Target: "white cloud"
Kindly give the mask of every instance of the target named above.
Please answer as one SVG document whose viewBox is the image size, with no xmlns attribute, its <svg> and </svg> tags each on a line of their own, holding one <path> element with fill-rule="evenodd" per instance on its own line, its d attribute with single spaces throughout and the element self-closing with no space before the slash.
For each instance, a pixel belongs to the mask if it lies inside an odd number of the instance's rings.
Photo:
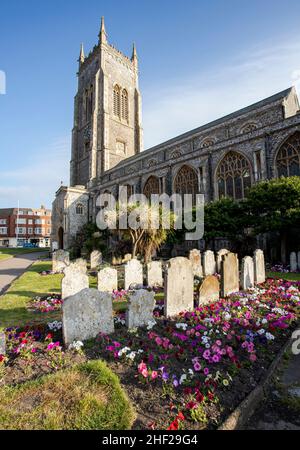
<svg viewBox="0 0 300 450">
<path fill-rule="evenodd" d="M 143 120 L 145 139 L 145 149 L 230 113 L 276 93 L 293 85 L 300 88 L 300 37 L 294 37 L 290 41 L 252 50 L 231 58 L 227 66 L 215 66 L 212 72 L 197 73 L 193 76 L 176 82 L 170 87 L 169 80 L 161 81 L 144 89 L 144 115 Z"/>
<path fill-rule="evenodd" d="M 0 207 L 15 207 L 19 200 L 20 206 L 27 207 L 38 207 L 42 204 L 50 207 L 57 189 L 62 181 L 67 185 L 69 180 L 69 164 L 71 148 L 70 137 L 55 140 L 52 144 L 40 148 L 38 153 L 31 155 L 30 160 L 23 166 L 3 172 L 0 171 Z"/>
</svg>

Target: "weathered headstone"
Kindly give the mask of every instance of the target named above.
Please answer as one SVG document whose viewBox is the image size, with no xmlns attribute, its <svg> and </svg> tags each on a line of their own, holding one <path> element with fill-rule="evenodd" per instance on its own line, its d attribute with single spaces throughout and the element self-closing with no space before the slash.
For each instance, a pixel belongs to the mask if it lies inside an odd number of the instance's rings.
<svg viewBox="0 0 300 450">
<path fill-rule="evenodd" d="M 58 250 L 52 253 L 52 271 L 55 273 L 60 273 L 69 265 L 70 261 L 69 252 L 62 250 Z"/>
<path fill-rule="evenodd" d="M 194 249 L 190 251 L 189 256 L 189 260 L 191 261 L 193 270 L 194 276 L 202 277 L 203 276 L 203 272 L 201 260 L 201 254 L 200 250 L 196 249 Z"/>
<path fill-rule="evenodd" d="M 298 265 L 297 262 L 297 256 L 295 252 L 291 252 L 290 255 L 290 271 L 293 272 L 297 272 Z"/>
<path fill-rule="evenodd" d="M 95 250 L 91 252 L 90 259 L 90 265 L 91 269 L 95 269 L 96 268 L 102 264 L 102 255 L 101 251 L 97 250 Z"/>
<path fill-rule="evenodd" d="M 254 259 L 249 256 L 245 256 L 242 261 L 241 274 L 241 286 L 243 290 L 246 290 L 254 286 L 254 264 L 253 260 Z"/>
<path fill-rule="evenodd" d="M 199 306 L 207 304 L 216 301 L 218 301 L 220 297 L 220 285 L 219 281 L 217 277 L 213 275 L 212 275 L 205 277 L 199 289 Z"/>
<path fill-rule="evenodd" d="M 87 262 L 86 260 L 82 258 L 78 258 L 73 262 L 69 265 L 75 270 L 77 270 L 85 274 L 87 273 Z"/>
<path fill-rule="evenodd" d="M 135 292 L 130 295 L 128 303 L 128 308 L 126 312 L 126 326 L 130 329 L 144 326 L 153 320 L 153 312 L 155 304 L 154 292 L 150 292 L 146 290 L 140 290 Z"/>
<path fill-rule="evenodd" d="M 214 254 L 215 253 L 210 250 L 209 250 L 205 252 L 203 258 L 203 266 L 204 276 L 213 275 L 216 273 L 216 263 Z"/>
<path fill-rule="evenodd" d="M 264 283 L 266 279 L 265 266 L 264 254 L 262 250 L 258 249 L 254 252 L 254 280 L 256 284 Z"/>
<path fill-rule="evenodd" d="M 134 289 L 135 287 L 143 285 L 143 267 L 141 263 L 136 259 L 131 259 L 125 266 L 125 290 L 128 290 L 129 288 Z"/>
<path fill-rule="evenodd" d="M 61 285 L 62 295 L 62 299 L 72 296 L 84 289 L 89 288 L 89 278 L 87 274 L 83 273 L 80 267 L 73 264 L 65 268 L 64 271 L 65 276 L 62 280 Z"/>
<path fill-rule="evenodd" d="M 98 272 L 98 290 L 104 292 L 111 292 L 118 289 L 118 273 L 116 269 L 110 268 L 108 267 L 103 269 Z"/>
<path fill-rule="evenodd" d="M 100 333 L 108 334 L 113 333 L 114 329 L 112 302 L 112 298 L 110 294 L 105 292 L 100 292 L 95 289 L 84 289 L 76 294 L 67 298 L 63 304 L 63 331 L 64 341 L 67 346 L 75 340 L 79 340 L 83 341 L 94 338 Z"/>
<path fill-rule="evenodd" d="M 5 355 L 6 353 L 6 337 L 5 333 L 1 332 L 0 333 L 0 355 Z"/>
<path fill-rule="evenodd" d="M 239 291 L 239 263 L 238 259 L 237 254 L 231 253 L 226 254 L 222 256 L 221 269 L 221 296 L 225 297 L 232 293 Z"/>
<path fill-rule="evenodd" d="M 153 261 L 147 264 L 147 285 L 151 287 L 161 287 L 163 286 L 162 265 L 160 261 Z"/>
<path fill-rule="evenodd" d="M 165 317 L 170 317 L 175 316 L 183 311 L 191 311 L 194 307 L 194 276 L 192 266 L 192 264 L 189 259 L 182 257 L 177 257 L 172 259 L 168 262 L 165 277 L 165 282 L 164 289 L 165 293 L 164 298 Z"/>
<path fill-rule="evenodd" d="M 216 262 L 217 268 L 217 273 L 221 274 L 221 266 L 222 258 L 224 255 L 229 253 L 229 250 L 225 249 L 222 249 L 217 252 Z"/>
</svg>

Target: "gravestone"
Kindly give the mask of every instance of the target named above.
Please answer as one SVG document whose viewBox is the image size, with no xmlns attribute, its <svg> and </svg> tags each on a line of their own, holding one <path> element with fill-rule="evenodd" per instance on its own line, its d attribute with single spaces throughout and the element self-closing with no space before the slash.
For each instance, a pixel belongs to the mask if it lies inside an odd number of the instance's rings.
<svg viewBox="0 0 300 450">
<path fill-rule="evenodd" d="M 146 290 L 140 290 L 131 294 L 128 301 L 128 308 L 126 312 L 126 325 L 129 329 L 141 327 L 147 325 L 151 321 L 153 321 L 153 312 L 155 304 L 154 292 L 150 292 Z"/>
<path fill-rule="evenodd" d="M 213 275 L 212 275 L 205 277 L 199 289 L 199 306 L 207 304 L 216 301 L 218 301 L 220 297 L 220 285 L 219 281 L 217 277 Z"/>
<path fill-rule="evenodd" d="M 290 271 L 293 272 L 297 272 L 298 265 L 297 262 L 297 256 L 295 252 L 291 252 L 290 255 Z"/>
<path fill-rule="evenodd" d="M 72 296 L 84 289 L 89 288 L 89 278 L 87 274 L 83 273 L 81 265 L 77 266 L 75 262 L 73 264 L 65 268 L 64 273 L 65 275 L 61 283 L 62 299 Z"/>
<path fill-rule="evenodd" d="M 160 261 L 153 261 L 147 264 L 147 285 L 151 287 L 161 287 L 163 286 L 162 265 Z"/>
<path fill-rule="evenodd" d="M 112 298 L 110 294 L 105 292 L 100 292 L 95 289 L 85 289 L 68 298 L 64 301 L 62 310 L 63 312 L 63 331 L 64 341 L 67 346 L 75 340 L 83 341 L 94 338 L 100 333 L 110 334 L 114 332 L 114 328 L 112 304 Z"/>
<path fill-rule="evenodd" d="M 125 266 L 125 275 L 124 279 L 125 283 L 125 290 L 128 290 L 129 288 L 134 289 L 135 287 L 143 285 L 143 267 L 141 263 L 136 259 L 131 259 Z"/>
<path fill-rule="evenodd" d="M 246 290 L 254 286 L 254 264 L 253 260 L 254 259 L 249 256 L 245 256 L 242 261 L 241 274 L 241 286 L 243 290 Z"/>
<path fill-rule="evenodd" d="M 61 273 L 70 263 L 70 261 L 69 252 L 62 250 L 58 250 L 52 253 L 52 271 L 55 273 Z"/>
<path fill-rule="evenodd" d="M 194 307 L 194 277 L 192 265 L 189 259 L 182 257 L 177 257 L 170 260 L 167 265 L 165 277 L 164 296 L 164 302 L 165 316 L 170 317 L 175 316 L 183 311 L 191 311 Z"/>
<path fill-rule="evenodd" d="M 237 254 L 231 253 L 226 254 L 222 256 L 221 269 L 221 296 L 225 297 L 235 292 L 239 292 L 239 263 L 238 259 Z"/>
<path fill-rule="evenodd" d="M 254 252 L 254 280 L 256 284 L 264 283 L 266 279 L 265 266 L 264 254 L 262 250 L 258 249 Z"/>
<path fill-rule="evenodd" d="M 5 333 L 1 332 L 0 333 L 0 355 L 5 355 L 6 353 L 6 337 Z"/>
<path fill-rule="evenodd" d="M 97 250 L 95 250 L 91 252 L 90 259 L 90 267 L 91 269 L 95 269 L 102 264 L 102 255 L 101 251 Z"/>
<path fill-rule="evenodd" d="M 200 250 L 196 249 L 194 249 L 189 252 L 189 260 L 191 261 L 193 270 L 194 276 L 201 277 L 203 276 L 203 272 L 201 260 L 201 254 Z"/>
<path fill-rule="evenodd" d="M 203 268 L 204 276 L 213 275 L 216 273 L 216 263 L 215 259 L 214 252 L 210 250 L 206 250 L 208 251 L 204 252 L 203 261 Z"/>
<path fill-rule="evenodd" d="M 82 258 L 78 258 L 73 262 L 69 265 L 75 270 L 77 270 L 85 274 L 87 273 L 87 262 L 86 260 Z"/>
<path fill-rule="evenodd" d="M 132 258 L 132 255 L 128 253 L 129 254 L 125 254 L 123 261 L 125 263 L 129 262 Z"/>
<path fill-rule="evenodd" d="M 103 269 L 99 271 L 98 276 L 98 290 L 104 292 L 111 292 L 118 289 L 118 273 L 116 269 L 110 268 L 109 267 Z"/>
<path fill-rule="evenodd" d="M 221 267 L 222 257 L 227 254 L 230 253 L 229 250 L 225 249 L 222 249 L 217 252 L 216 262 L 217 268 L 217 273 L 220 274 L 221 272 Z"/>
</svg>

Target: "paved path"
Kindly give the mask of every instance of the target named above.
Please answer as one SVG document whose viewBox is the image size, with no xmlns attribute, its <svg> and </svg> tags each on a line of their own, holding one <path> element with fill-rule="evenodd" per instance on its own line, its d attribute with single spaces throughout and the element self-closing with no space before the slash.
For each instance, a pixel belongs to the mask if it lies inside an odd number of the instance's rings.
<svg viewBox="0 0 300 450">
<path fill-rule="evenodd" d="M 0 261 L 0 295 L 3 294 L 13 281 L 14 280 L 25 272 L 25 271 L 34 261 L 38 259 L 46 253 L 40 252 L 36 253 L 31 253 L 15 256 L 15 257 Z"/>
</svg>

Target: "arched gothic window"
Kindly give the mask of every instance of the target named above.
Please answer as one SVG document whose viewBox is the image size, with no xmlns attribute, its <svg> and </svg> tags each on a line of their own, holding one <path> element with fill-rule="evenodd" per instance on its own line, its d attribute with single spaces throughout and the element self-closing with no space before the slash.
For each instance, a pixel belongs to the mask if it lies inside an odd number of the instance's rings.
<svg viewBox="0 0 300 450">
<path fill-rule="evenodd" d="M 285 142 L 280 148 L 277 154 L 276 161 L 276 165 L 278 177 L 285 176 L 300 176 L 300 132 L 296 132 L 296 133 L 286 140 Z"/>
<path fill-rule="evenodd" d="M 129 114 L 128 107 L 128 94 L 126 89 L 124 89 L 122 90 L 121 99 L 121 116 L 124 120 L 128 121 Z"/>
<path fill-rule="evenodd" d="M 239 153 L 232 151 L 230 151 L 223 159 L 220 164 L 217 171 L 217 178 L 219 198 L 226 197 L 230 197 L 236 199 L 241 199 L 245 197 L 246 191 L 251 185 L 251 168 L 247 159 Z"/>
<path fill-rule="evenodd" d="M 158 178 L 154 176 L 150 176 L 147 181 L 144 187 L 143 192 L 145 196 L 149 199 L 150 199 L 152 194 L 158 194 L 160 193 L 159 182 L 159 178 Z"/>
<path fill-rule="evenodd" d="M 187 194 L 192 194 L 193 198 L 193 204 L 197 203 L 196 202 L 196 195 L 198 192 L 198 177 L 196 171 L 190 167 L 185 164 L 178 172 L 176 176 L 174 184 L 174 188 L 175 192 L 182 195 Z"/>
<path fill-rule="evenodd" d="M 83 215 L 84 213 L 84 208 L 82 204 L 80 203 L 76 205 L 76 214 L 79 215 Z"/>
<path fill-rule="evenodd" d="M 114 115 L 120 118 L 121 114 L 121 110 L 120 87 L 117 85 L 114 86 L 113 95 L 113 111 Z"/>
</svg>

